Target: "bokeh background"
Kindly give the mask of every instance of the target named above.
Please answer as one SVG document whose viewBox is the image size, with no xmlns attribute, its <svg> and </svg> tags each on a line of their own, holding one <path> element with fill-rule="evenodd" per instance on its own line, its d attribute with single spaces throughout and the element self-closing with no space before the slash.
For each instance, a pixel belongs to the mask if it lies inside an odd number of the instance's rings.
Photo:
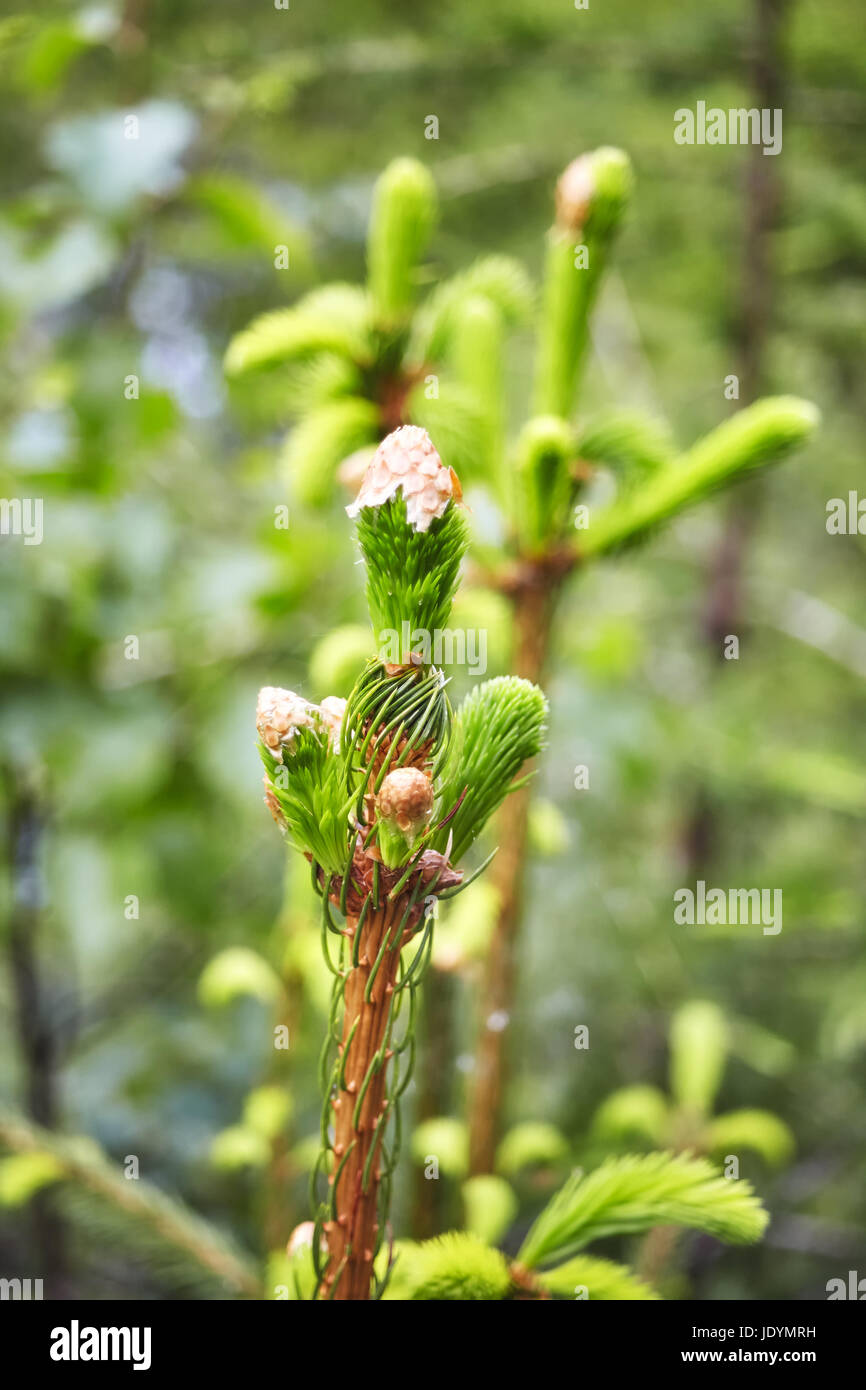
<svg viewBox="0 0 866 1390">
<path fill-rule="evenodd" d="M 388 158 L 413 154 L 433 170 L 443 203 L 430 280 L 490 251 L 514 253 L 538 276 L 556 175 L 573 156 L 603 143 L 625 147 L 636 169 L 635 203 L 597 315 L 587 399 L 650 408 L 684 445 L 730 413 L 725 376 L 816 401 L 824 423 L 808 450 L 732 498 L 707 503 L 638 552 L 602 566 L 570 588 L 558 628 L 515 1013 L 508 1119 L 555 1124 L 573 1161 L 597 1149 L 592 1116 L 615 1087 L 666 1086 L 670 1017 L 688 999 L 711 999 L 725 1012 L 731 1045 L 717 1108 L 763 1107 L 791 1127 L 797 1151 L 777 1172 L 754 1157 L 745 1168 L 774 1214 L 763 1245 L 740 1252 L 692 1241 L 670 1291 L 689 1298 L 825 1298 L 825 1282 L 864 1265 L 866 970 L 863 959 L 866 629 L 863 538 L 827 535 L 826 502 L 862 485 L 865 217 L 862 13 L 854 3 L 609 1 L 578 12 L 564 0 L 389 3 L 293 0 L 288 11 L 231 0 L 52 4 L 32 11 L 4 3 L 0 23 L 0 335 L 2 339 L 0 494 L 44 498 L 44 543 L 0 536 L 1 1095 L 10 1110 L 79 1141 L 79 1164 L 137 1158 L 142 1176 L 212 1222 L 257 1266 L 307 1214 L 305 1178 L 318 1121 L 316 1064 L 327 990 L 303 867 L 286 877 L 282 845 L 262 805 L 253 723 L 256 688 L 272 682 L 321 698 L 330 670 L 318 644 L 333 627 L 367 620 L 342 497 L 318 512 L 298 507 L 278 459 L 285 429 L 278 378 L 227 385 L 220 365 L 229 338 L 253 316 L 331 278 L 360 279 L 372 183 Z M 43 1277 L 50 1297 L 231 1297 L 199 1264 L 128 1228 L 113 1196 L 72 1180 L 53 1184 L 20 1154 L 0 1168 L 0 1274 Z M 774 160 L 740 147 L 677 147 L 671 138 L 676 107 L 753 105 L 766 87 L 783 92 L 784 148 Z M 783 889 L 784 931 L 674 927 L 671 894 L 693 881 Z M 476 964 L 451 975 L 451 1056 L 433 1053 L 443 1113 L 460 1118 L 473 1047 Z M 526 405 L 532 336 L 526 331 L 509 350 L 510 394 L 518 420 Z M 542 1167 L 522 1180 L 515 1242 L 557 1176 Z M 398 1231 L 417 1225 L 418 1185 L 407 1157 L 394 1208 Z M 498 612 L 487 606 L 491 674 L 507 661 Z M 274 1019 L 290 1022 L 290 1050 L 273 1050 Z M 724 633 L 740 636 L 739 661 L 719 658 Z M 130 112 L 147 127 L 137 146 L 122 135 Z M 456 1190 L 444 1194 L 442 1220 L 459 1219 Z M 576 1025 L 590 1027 L 590 1049 L 574 1050 Z M 575 790 L 574 767 L 590 767 L 590 789 Z M 289 247 L 289 269 L 274 268 L 274 245 Z M 289 532 L 273 526 L 279 505 L 290 506 Z M 439 140 L 424 139 L 428 115 L 439 116 Z"/>
</svg>

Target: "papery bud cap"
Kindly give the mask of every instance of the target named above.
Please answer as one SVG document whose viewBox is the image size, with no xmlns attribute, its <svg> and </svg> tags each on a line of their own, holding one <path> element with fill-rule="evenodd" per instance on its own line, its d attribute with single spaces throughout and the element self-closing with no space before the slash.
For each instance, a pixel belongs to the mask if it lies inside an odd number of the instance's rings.
<svg viewBox="0 0 866 1390">
<path fill-rule="evenodd" d="M 631 165 L 627 155 L 615 147 L 603 146 L 572 161 L 561 175 L 556 187 L 556 224 L 559 229 L 573 235 L 584 229 L 591 214 L 594 222 L 599 218 L 606 229 L 610 230 L 619 222 L 629 198 L 633 180 Z"/>
<path fill-rule="evenodd" d="M 556 217 L 558 225 L 569 230 L 576 231 L 582 228 L 588 216 L 595 191 L 595 182 L 591 156 L 583 155 L 570 162 L 560 177 L 556 186 Z"/>
<path fill-rule="evenodd" d="M 320 714 L 316 707 L 292 691 L 276 687 L 264 687 L 259 692 L 257 704 L 256 721 L 257 730 L 265 746 L 281 761 L 283 748 L 291 750 L 298 728 L 314 729 L 320 727 Z"/>
<path fill-rule="evenodd" d="M 263 780 L 265 791 L 264 798 L 264 802 L 274 820 L 280 829 L 285 830 L 287 826 L 287 823 L 279 801 L 272 788 L 268 775 L 265 774 Z"/>
<path fill-rule="evenodd" d="M 426 532 L 434 519 L 442 516 L 450 500 L 459 501 L 462 493 L 457 475 L 443 463 L 427 431 L 418 426 L 406 425 L 392 432 L 380 444 L 366 472 L 357 499 L 346 509 L 349 516 L 356 517 L 361 508 L 381 506 L 401 489 L 406 503 L 407 520 L 417 532 Z"/>
<path fill-rule="evenodd" d="M 345 457 L 339 465 L 337 471 L 337 479 L 350 495 L 356 493 L 363 481 L 376 453 L 376 446 L 365 446 L 354 451 Z"/>
<path fill-rule="evenodd" d="M 296 1226 L 292 1232 L 287 1243 L 287 1253 L 291 1256 L 298 1254 L 303 1248 L 312 1248 L 315 1231 L 315 1224 L 311 1221 L 305 1221 Z M 323 1236 L 322 1243 L 323 1248 L 327 1248 Z"/>
<path fill-rule="evenodd" d="M 333 696 L 328 696 L 322 700 L 319 709 L 324 723 L 328 730 L 330 745 L 334 747 L 338 746 L 340 733 L 347 702 L 345 699 Z"/>
</svg>

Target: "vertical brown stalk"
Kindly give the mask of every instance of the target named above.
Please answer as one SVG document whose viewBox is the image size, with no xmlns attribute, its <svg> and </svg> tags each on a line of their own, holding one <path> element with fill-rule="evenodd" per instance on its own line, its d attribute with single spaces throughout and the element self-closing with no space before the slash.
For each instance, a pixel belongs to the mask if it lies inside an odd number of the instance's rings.
<svg viewBox="0 0 866 1390">
<path fill-rule="evenodd" d="M 771 239 L 778 220 L 782 200 L 776 158 L 764 156 L 762 145 L 749 146 L 743 218 L 744 227 L 741 280 L 736 337 L 741 406 L 756 399 L 765 385 L 765 349 L 772 323 L 775 281 Z M 702 619 L 703 634 L 717 660 L 723 661 L 723 645 L 727 635 L 739 635 L 743 625 L 744 577 L 748 552 L 759 518 L 763 490 L 759 479 L 752 479 L 731 500 L 722 536 L 710 563 Z M 785 25 L 791 8 L 790 0 L 754 0 L 752 49 L 750 61 L 752 104 L 759 109 L 782 109 L 785 84 Z M 683 830 L 683 857 L 689 873 L 699 877 L 706 870 L 718 836 L 717 805 L 708 787 L 699 786 Z"/>
<path fill-rule="evenodd" d="M 765 156 L 762 144 L 749 146 L 743 217 L 744 226 L 741 282 L 736 335 L 741 406 L 755 400 L 764 388 L 766 345 L 772 324 L 775 281 L 771 238 L 778 222 L 782 198 L 776 158 Z M 738 633 L 743 609 L 743 573 L 749 544 L 759 513 L 760 487 L 755 480 L 732 499 L 725 529 L 712 563 L 703 624 L 707 639 L 719 655 L 725 636 Z M 782 110 L 785 84 L 785 31 L 791 0 L 754 0 L 752 49 L 750 60 L 752 103 L 757 109 Z"/>
<path fill-rule="evenodd" d="M 523 875 L 527 844 L 530 790 L 525 787 L 507 796 L 499 816 L 498 831 L 500 850 L 492 867 L 493 881 L 499 895 L 499 913 L 487 960 L 481 994 L 481 1019 L 469 1111 L 470 1147 L 470 1170 L 473 1175 L 492 1172 L 500 1128 L 507 1073 L 507 1023 L 513 1009 L 516 979 L 516 954 L 522 907 Z M 557 578 L 546 566 L 530 566 L 513 593 L 515 643 L 513 668 L 515 674 L 539 683 L 546 660 L 552 621 L 559 585 Z"/>
<path fill-rule="evenodd" d="M 369 1299 L 377 1229 L 382 1135 L 386 1118 L 385 1086 L 390 1054 L 387 1048 L 390 1014 L 400 956 L 401 920 L 406 905 L 399 899 L 365 915 L 356 966 L 349 972 L 345 987 L 345 1007 L 340 1050 L 341 1074 L 333 1101 L 335 1170 L 330 1183 L 336 1181 L 336 1221 L 327 1222 L 328 1261 L 321 1297 L 342 1301 Z M 352 935 L 357 929 L 357 918 L 348 917 L 347 924 Z M 374 1060 L 381 1051 L 381 1066 L 371 1072 Z M 378 959 L 384 942 L 384 954 Z"/>
</svg>

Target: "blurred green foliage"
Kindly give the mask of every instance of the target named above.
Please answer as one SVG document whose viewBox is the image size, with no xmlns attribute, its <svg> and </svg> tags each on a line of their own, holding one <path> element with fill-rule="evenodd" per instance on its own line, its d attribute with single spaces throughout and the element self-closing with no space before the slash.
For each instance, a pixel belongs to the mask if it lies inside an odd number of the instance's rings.
<svg viewBox="0 0 866 1390">
<path fill-rule="evenodd" d="M 37 13 L 5 3 L 0 21 L 0 182 L 1 496 L 44 499 L 44 543 L 0 535 L 0 814 L 3 826 L 2 1094 L 25 1110 L 32 1078 L 19 1009 L 22 978 L 38 979 L 37 1023 L 52 1042 L 53 1123 L 94 1137 L 116 1165 L 135 1154 L 147 1190 L 174 1193 L 260 1258 L 279 1250 L 306 1209 L 307 1138 L 317 1127 L 316 1057 L 323 1023 L 318 942 L 309 934 L 307 884 L 290 877 L 262 802 L 252 717 L 257 686 L 272 681 L 316 698 L 342 655 L 320 645 L 337 625 L 364 626 L 362 579 L 350 556 L 340 503 L 314 511 L 274 465 L 300 389 L 329 391 L 329 382 L 224 382 L 221 361 L 228 341 L 258 313 L 289 306 L 321 280 L 360 281 L 372 183 L 390 157 L 410 155 L 430 168 L 444 205 L 429 255 L 434 275 L 459 272 L 481 255 L 512 253 L 540 272 L 553 178 L 576 153 L 609 144 L 629 151 L 639 191 L 599 311 L 585 392 L 599 407 L 647 409 L 682 447 L 725 415 L 724 378 L 735 369 L 748 152 L 673 145 L 673 109 L 694 104 L 746 105 L 747 0 L 706 7 L 619 0 L 578 13 L 559 3 L 387 4 L 295 4 L 287 11 L 203 3 L 82 6 L 54 1 Z M 785 203 L 772 243 L 778 301 L 765 363 L 768 389 L 817 401 L 824 421 L 818 442 L 768 479 L 747 565 L 747 619 L 738 662 L 720 662 L 701 636 L 707 553 L 718 543 L 725 509 L 712 502 L 632 558 L 596 570 L 566 602 L 549 689 L 552 724 L 541 789 L 570 830 L 566 852 L 532 861 L 509 1115 L 578 1138 L 613 1089 L 665 1084 L 670 1016 L 688 999 L 712 999 L 727 1019 L 730 1053 L 716 1109 L 779 1115 L 796 1137 L 797 1159 L 775 1179 L 743 1163 L 775 1218 L 763 1245 L 717 1257 L 699 1240 L 688 1258 L 695 1297 L 813 1297 L 857 1255 L 864 1218 L 863 697 L 862 538 L 826 535 L 825 503 L 860 484 L 865 230 L 862 15 L 851 0 L 792 6 L 781 178 Z M 132 1298 L 216 1288 L 211 1275 L 165 1265 L 148 1243 L 94 1237 L 93 1193 L 82 1203 L 55 1168 L 74 1159 L 102 1180 L 101 1158 L 64 1154 L 3 1173 L 2 1270 L 39 1273 L 45 1249 L 25 1195 L 45 1186 L 66 1245 L 45 1274 L 49 1291 Z M 712 807 L 713 838 L 699 861 L 707 882 L 782 887 L 785 929 L 770 939 L 749 928 L 675 928 L 671 893 L 695 878 L 686 829 L 694 802 Z M 518 330 L 505 363 L 514 423 L 526 417 L 531 336 Z M 266 1105 L 245 1114 L 248 1096 L 275 1084 L 292 1097 L 278 1133 Z M 528 1181 L 505 1248 L 515 1253 L 542 1201 Z M 266 1164 L 213 1164 L 234 1127 Z M 240 947 L 253 958 L 223 985 L 213 963 Z M 458 978 L 458 1019 L 470 1047 L 470 981 Z M 226 1255 L 237 1288 L 256 1286 L 235 1250 Z M 467 922 L 454 950 L 470 957 L 478 945 Z M 398 1223 L 409 1213 L 407 1181 L 396 1193 Z M 572 1046 L 578 1024 L 590 1027 L 588 1051 Z M 424 139 L 429 114 L 439 115 L 439 141 Z M 575 766 L 589 767 L 589 789 L 574 788 Z"/>
</svg>

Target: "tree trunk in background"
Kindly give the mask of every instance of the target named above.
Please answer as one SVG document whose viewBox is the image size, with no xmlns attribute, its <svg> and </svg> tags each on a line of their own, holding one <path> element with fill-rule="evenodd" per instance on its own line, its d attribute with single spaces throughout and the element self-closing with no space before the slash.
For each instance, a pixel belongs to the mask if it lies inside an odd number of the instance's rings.
<svg viewBox="0 0 866 1390">
<path fill-rule="evenodd" d="M 490 947 L 481 993 L 480 1029 L 472 1080 L 469 1115 L 470 1143 L 470 1172 L 474 1175 L 492 1172 L 500 1132 L 507 1073 L 507 1046 L 515 996 L 518 931 L 522 909 L 523 878 L 527 848 L 530 787 L 522 788 L 507 797 L 499 815 L 497 829 L 499 851 L 490 871 L 500 899 L 499 914 Z M 559 586 L 543 568 L 531 570 L 514 596 L 515 651 L 512 669 L 517 675 L 540 684 L 546 662 L 553 614 Z"/>
<path fill-rule="evenodd" d="M 781 197 L 776 156 L 765 156 L 761 144 L 749 145 L 745 193 L 743 255 L 740 302 L 736 332 L 737 368 L 742 406 L 754 401 L 764 389 L 766 343 L 772 321 L 774 290 L 771 238 L 779 216 Z M 743 609 L 742 585 L 746 551 L 759 513 L 761 484 L 757 479 L 741 488 L 730 502 L 727 523 L 711 567 L 703 625 L 708 642 L 721 657 L 724 638 L 739 631 Z M 759 109 L 782 110 L 785 72 L 784 41 L 785 24 L 790 10 L 790 0 L 754 0 L 751 66 L 751 105 Z"/>
<path fill-rule="evenodd" d="M 740 302 L 736 334 L 737 368 L 743 406 L 757 398 L 765 386 L 765 348 L 772 321 L 774 288 L 771 242 L 782 202 L 775 156 L 764 156 L 761 144 L 749 147 L 744 204 L 744 228 Z M 722 661 L 724 640 L 729 635 L 741 636 L 744 611 L 743 578 L 748 548 L 759 517 L 763 485 L 757 478 L 739 488 L 729 503 L 726 525 L 709 570 L 702 621 L 703 634 L 713 653 Z M 782 109 L 785 69 L 784 34 L 792 0 L 753 0 L 750 104 L 759 108 Z M 717 837 L 715 804 L 707 788 L 700 788 L 682 838 L 687 871 L 697 877 L 705 871 Z"/>
<path fill-rule="evenodd" d="M 750 145 L 746 187 L 747 192 L 742 292 L 739 337 L 741 383 L 745 383 L 745 401 L 754 400 L 763 388 L 764 352 L 772 318 L 774 293 L 774 279 L 770 242 L 780 213 L 781 193 L 776 156 L 764 156 L 761 145 Z M 784 32 L 792 0 L 754 0 L 755 30 L 751 63 L 752 73 L 752 102 L 760 109 L 783 109 L 785 78 Z"/>
</svg>

